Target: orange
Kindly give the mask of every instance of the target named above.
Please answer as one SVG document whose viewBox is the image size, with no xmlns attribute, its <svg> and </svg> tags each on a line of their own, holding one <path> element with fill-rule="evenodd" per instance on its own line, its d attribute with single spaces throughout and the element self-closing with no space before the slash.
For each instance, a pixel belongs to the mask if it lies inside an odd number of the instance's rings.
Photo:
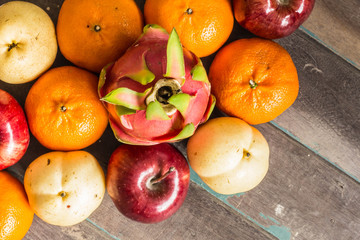
<svg viewBox="0 0 360 240">
<path fill-rule="evenodd" d="M 21 182 L 14 177 L 8 173 L 4 171 L 0 171 L 1 194 L 0 195 L 0 240 L 17 240 L 21 239 L 25 236 L 31 225 L 33 220 L 34 213 L 30 206 L 23 186 Z"/>
<path fill-rule="evenodd" d="M 49 149 L 66 151 L 82 149 L 92 144 L 100 138 L 107 126 L 108 119 L 107 112 L 99 98 L 97 92 L 97 86 L 98 78 L 94 74 L 76 67 L 67 66 L 52 69 L 40 77 L 31 88 L 25 102 L 25 109 L 30 129 L 32 133 L 41 144 Z"/>
<path fill-rule="evenodd" d="M 163 27 L 170 33 L 173 28 L 175 28 L 184 47 L 196 54 L 199 57 L 205 57 L 217 51 L 226 41 L 229 37 L 232 31 L 234 21 L 231 3 L 231 0 L 216 0 L 212 1 L 206 0 L 146 0 L 144 7 L 144 13 L 146 24 L 157 24 Z"/>
<path fill-rule="evenodd" d="M 267 122 L 273 120 L 293 104 L 297 97 L 299 89 L 298 77 L 296 68 L 288 52 L 278 44 L 270 40 L 255 38 L 250 39 L 241 39 L 233 42 L 221 49 L 215 57 L 210 67 L 209 76 L 213 93 L 217 100 L 216 106 L 228 115 L 237 117 L 242 119 L 250 124 L 258 124 Z"/>
<path fill-rule="evenodd" d="M 118 59 L 133 42 L 141 35 L 143 26 L 143 17 L 141 11 L 133 0 L 65 0 L 60 10 L 57 25 L 57 37 L 60 50 L 64 57 L 73 63 L 78 66 L 94 72 L 100 72 L 105 65 Z"/>
</svg>

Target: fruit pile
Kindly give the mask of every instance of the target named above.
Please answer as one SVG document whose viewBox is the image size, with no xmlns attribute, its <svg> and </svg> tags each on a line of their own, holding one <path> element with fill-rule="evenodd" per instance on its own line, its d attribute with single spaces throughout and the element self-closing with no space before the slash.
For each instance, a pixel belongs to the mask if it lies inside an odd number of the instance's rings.
<svg viewBox="0 0 360 240">
<path fill-rule="evenodd" d="M 179 209 L 187 195 L 191 167 L 210 188 L 221 194 L 233 194 L 251 190 L 263 180 L 269 168 L 269 147 L 265 138 L 253 125 L 269 122 L 281 114 L 295 102 L 299 89 L 297 70 L 288 52 L 270 39 L 288 36 L 309 16 L 315 0 L 290 1 L 268 1 L 264 4 L 241 0 L 220 0 L 216 1 L 146 0 L 144 7 L 144 15 L 133 0 L 66 0 L 61 7 L 56 27 L 45 11 L 31 2 L 11 1 L 0 6 L 0 39 L 2 43 L 0 51 L 0 79 L 10 84 L 20 84 L 35 80 L 26 98 L 24 111 L 17 101 L 7 92 L 0 90 L 0 125 L 5 127 L 0 128 L 0 170 L 12 166 L 22 158 L 29 146 L 30 132 L 43 146 L 52 151 L 38 157 L 26 168 L 23 185 L 4 171 L 0 171 L 0 181 L 5 190 L 0 196 L 0 235 L 1 239 L 22 238 L 30 227 L 34 213 L 47 223 L 62 226 L 74 225 L 86 219 L 101 203 L 106 189 L 118 210 L 130 219 L 151 224 L 167 219 Z M 96 158 L 82 149 L 94 144 L 103 134 L 109 122 L 119 146 L 110 157 L 106 178 Z M 233 30 L 234 16 L 241 26 L 263 38 L 238 39 L 223 47 Z M 62 55 L 74 65 L 51 68 L 56 58 L 58 46 Z M 187 159 L 171 143 L 187 139 Z M 215 53 L 216 55 L 208 72 L 204 67 L 200 58 Z M 215 106 L 229 116 L 209 119 Z M 8 218 L 12 214 L 24 223 L 9 226 Z"/>
</svg>

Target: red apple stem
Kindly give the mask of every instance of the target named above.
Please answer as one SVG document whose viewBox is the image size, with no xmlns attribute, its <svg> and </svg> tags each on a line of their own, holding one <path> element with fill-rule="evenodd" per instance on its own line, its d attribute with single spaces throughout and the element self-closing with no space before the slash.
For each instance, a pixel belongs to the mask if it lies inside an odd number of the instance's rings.
<svg viewBox="0 0 360 240">
<path fill-rule="evenodd" d="M 151 185 L 152 184 L 155 184 L 160 182 L 164 179 L 172 172 L 175 170 L 175 167 L 171 166 L 173 167 L 170 167 L 168 171 L 164 174 L 158 178 L 154 178 L 150 180 Z"/>
<path fill-rule="evenodd" d="M 280 5 L 284 5 L 285 6 L 289 5 L 289 0 L 277 0 L 277 3 Z"/>
</svg>

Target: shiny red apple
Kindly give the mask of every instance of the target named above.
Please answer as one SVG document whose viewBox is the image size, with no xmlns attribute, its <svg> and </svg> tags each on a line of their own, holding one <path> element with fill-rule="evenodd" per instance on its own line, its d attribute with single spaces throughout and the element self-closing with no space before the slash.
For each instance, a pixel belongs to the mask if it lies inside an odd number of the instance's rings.
<svg viewBox="0 0 360 240">
<path fill-rule="evenodd" d="M 309 16 L 314 6 L 315 0 L 233 0 L 233 4 L 234 14 L 236 19 L 240 25 L 254 34 L 263 38 L 274 39 L 281 38 L 289 35 L 295 31 Z"/>
<path fill-rule="evenodd" d="M 25 153 L 28 147 L 30 139 L 29 131 L 25 115 L 23 110 L 15 98 L 5 91 L 0 89 L 0 170 L 1 170 L 13 165 L 19 161 Z"/>
<path fill-rule="evenodd" d="M 154 223 L 162 221 L 168 218 L 172 215 L 179 209 L 186 197 L 189 185 L 190 173 L 188 164 L 185 158 L 176 148 L 169 144 L 164 143 L 156 145 L 150 146 L 121 145 L 114 151 L 109 161 L 106 182 L 107 190 L 115 205 L 122 214 L 133 220 L 145 223 Z"/>
</svg>

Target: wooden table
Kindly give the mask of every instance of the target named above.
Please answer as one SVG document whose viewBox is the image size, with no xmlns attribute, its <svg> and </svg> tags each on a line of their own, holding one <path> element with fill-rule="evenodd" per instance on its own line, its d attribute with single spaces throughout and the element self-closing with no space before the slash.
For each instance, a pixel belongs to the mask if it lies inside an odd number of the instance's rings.
<svg viewBox="0 0 360 240">
<path fill-rule="evenodd" d="M 313 13 L 305 24 L 291 36 L 276 41 L 288 50 L 294 61 L 299 74 L 300 90 L 298 98 L 292 106 L 274 121 L 256 126 L 268 140 L 270 147 L 270 166 L 269 171 L 263 182 L 252 191 L 229 196 L 215 194 L 192 171 L 190 188 L 185 202 L 178 212 L 169 219 L 157 224 L 147 225 L 134 222 L 124 217 L 118 212 L 107 194 L 99 208 L 87 219 L 81 223 L 70 227 L 52 226 L 35 217 L 32 226 L 24 239 L 197 239 L 314 239 L 319 240 L 360 239 L 360 70 L 360 0 L 350 0 L 342 2 L 330 0 L 317 0 Z M 119 144 L 114 138 L 109 127 L 101 139 L 95 144 L 86 149 L 98 159 L 106 173 L 107 163 L 111 154 Z M 22 181 L 26 167 L 36 158 L 49 150 L 40 145 L 32 135 L 30 147 L 21 161 L 7 170 Z M 23 106 L 27 93 L 34 82 L 20 85 L 11 85 L 0 81 L 0 88 L 10 92 Z M 32 0 L 38 5 L 48 12 L 55 24 L 62 0 Z M 252 36 L 236 23 L 229 41 Z M 72 64 L 62 58 L 60 51 L 53 67 Z M 186 140 L 174 145 L 186 154 Z M 203 59 L 204 65 L 208 68 L 214 55 Z M 220 111 L 215 110 L 212 117 L 224 116 Z M 144 1 L 137 1 L 142 10 Z M 8 0 L 0 0 L 1 5 Z"/>
</svg>

